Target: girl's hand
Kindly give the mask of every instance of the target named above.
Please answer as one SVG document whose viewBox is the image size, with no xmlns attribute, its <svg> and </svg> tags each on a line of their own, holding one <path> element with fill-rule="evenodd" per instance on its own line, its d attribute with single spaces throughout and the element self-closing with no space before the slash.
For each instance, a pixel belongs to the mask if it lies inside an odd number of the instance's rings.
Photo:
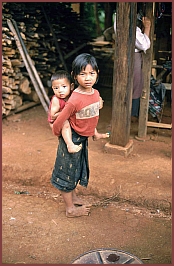
<svg viewBox="0 0 174 266">
<path fill-rule="evenodd" d="M 99 109 L 103 108 L 103 102 L 104 102 L 100 96 L 99 98 Z"/>
<path fill-rule="evenodd" d="M 150 19 L 146 17 L 142 17 L 142 21 L 144 28 L 150 28 L 151 27 L 151 23 Z"/>
</svg>

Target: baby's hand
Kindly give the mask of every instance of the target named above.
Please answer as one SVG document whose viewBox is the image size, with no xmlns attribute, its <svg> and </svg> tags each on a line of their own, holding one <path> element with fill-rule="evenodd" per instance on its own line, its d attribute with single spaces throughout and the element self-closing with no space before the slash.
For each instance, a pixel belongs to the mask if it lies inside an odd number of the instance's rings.
<svg viewBox="0 0 174 266">
<path fill-rule="evenodd" d="M 52 121 L 57 120 L 55 119 L 59 116 L 60 112 L 59 112 L 55 113 L 55 114 L 51 116 L 51 120 L 54 120 Z"/>
</svg>

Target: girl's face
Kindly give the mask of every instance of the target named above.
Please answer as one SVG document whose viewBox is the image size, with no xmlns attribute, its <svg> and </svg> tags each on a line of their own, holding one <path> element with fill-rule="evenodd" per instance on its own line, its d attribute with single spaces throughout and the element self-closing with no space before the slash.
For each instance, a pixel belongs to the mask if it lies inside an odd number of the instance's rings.
<svg viewBox="0 0 174 266">
<path fill-rule="evenodd" d="M 76 76 L 76 80 L 77 80 L 79 84 L 79 88 L 86 91 L 90 92 L 97 79 L 98 73 L 94 70 L 93 69 L 91 65 L 89 63 L 84 70 L 83 70 Z"/>
<path fill-rule="evenodd" d="M 73 84 L 70 84 L 69 80 L 66 78 L 61 78 L 63 79 L 59 79 L 52 81 L 52 88 L 54 92 L 54 93 L 58 98 L 65 99 L 70 95 L 71 91 L 72 89 L 73 91 Z"/>
</svg>

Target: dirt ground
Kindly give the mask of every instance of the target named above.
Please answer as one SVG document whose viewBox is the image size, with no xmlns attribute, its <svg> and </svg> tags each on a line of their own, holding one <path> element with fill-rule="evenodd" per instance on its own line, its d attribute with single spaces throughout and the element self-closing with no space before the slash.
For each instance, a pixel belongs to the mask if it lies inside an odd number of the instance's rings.
<svg viewBox="0 0 174 266">
<path fill-rule="evenodd" d="M 133 150 L 128 157 L 106 153 L 104 149 L 107 140 L 94 141 L 89 139 L 90 182 L 87 189 L 80 187 L 76 188 L 78 195 L 93 203 L 90 216 L 75 218 L 65 218 L 65 207 L 60 194 L 50 183 L 50 179 L 55 160 L 58 141 L 51 131 L 46 120 L 46 115 L 41 105 L 39 105 L 26 111 L 10 116 L 2 121 L 2 171 L 3 175 L 2 186 L 2 264 L 71 264 L 80 255 L 91 250 L 112 248 L 129 252 L 142 260 L 144 264 L 171 264 L 172 260 L 171 217 L 172 177 L 172 137 L 170 129 L 148 128 L 148 134 L 150 140 L 143 142 L 135 139 L 138 126 L 135 122 L 131 124 L 131 133 L 130 137 L 133 141 Z M 105 132 L 111 117 L 111 104 L 108 98 L 104 103 L 98 127 L 98 132 Z M 165 122 L 171 123 L 171 109 L 166 107 L 166 112 L 164 116 Z"/>
</svg>

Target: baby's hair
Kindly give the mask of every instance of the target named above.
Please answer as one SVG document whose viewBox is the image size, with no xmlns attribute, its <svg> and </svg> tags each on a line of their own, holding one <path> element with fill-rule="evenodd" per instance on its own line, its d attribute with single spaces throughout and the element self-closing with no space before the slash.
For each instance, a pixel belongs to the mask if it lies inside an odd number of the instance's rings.
<svg viewBox="0 0 174 266">
<path fill-rule="evenodd" d="M 73 78 L 80 74 L 80 73 L 83 69 L 84 71 L 86 67 L 89 63 L 92 67 L 94 71 L 95 70 L 97 73 L 98 76 L 99 71 L 97 63 L 95 57 L 94 57 L 91 55 L 87 53 L 83 53 L 79 55 L 74 59 L 74 60 L 72 64 L 72 74 Z"/>
<path fill-rule="evenodd" d="M 51 76 L 51 82 L 54 82 L 52 81 L 60 79 L 65 78 L 71 83 L 72 83 L 72 80 L 71 76 L 68 72 L 63 70 L 60 70 L 58 71 Z"/>
</svg>

